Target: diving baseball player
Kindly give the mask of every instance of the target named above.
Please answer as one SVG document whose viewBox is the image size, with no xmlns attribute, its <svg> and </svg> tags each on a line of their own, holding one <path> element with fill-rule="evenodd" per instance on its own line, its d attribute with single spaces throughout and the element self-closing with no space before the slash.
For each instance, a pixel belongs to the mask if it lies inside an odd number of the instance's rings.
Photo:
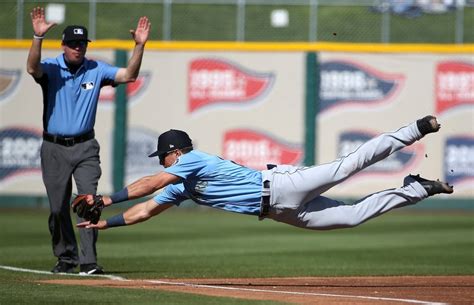
<svg viewBox="0 0 474 305">
<path fill-rule="evenodd" d="M 102 197 L 106 207 L 114 203 L 144 197 L 164 187 L 163 191 L 150 200 L 134 205 L 124 212 L 94 224 L 89 221 L 78 224 L 79 227 L 106 229 L 112 227 L 136 224 L 146 220 L 187 199 L 191 199 L 198 204 L 238 213 L 257 216 L 261 219 L 268 218 L 302 228 L 318 230 L 353 227 L 393 209 L 416 203 L 429 196 L 442 193 L 453 193 L 453 187 L 444 182 L 428 180 L 417 176 L 410 175 L 405 178 L 402 187 L 376 192 L 350 205 L 322 196 L 324 192 L 370 165 L 411 144 L 428 134 L 439 130 L 440 126 L 434 116 L 427 116 L 393 132 L 384 133 L 366 142 L 353 152 L 330 163 L 308 167 L 299 167 L 288 165 L 277 165 L 270 169 L 262 171 L 253 170 L 228 160 L 193 149 L 192 142 L 187 133 L 179 130 L 170 130 L 160 135 L 158 139 L 157 150 L 150 157 L 158 156 L 165 170 L 155 175 L 144 177 L 112 195 Z"/>
</svg>

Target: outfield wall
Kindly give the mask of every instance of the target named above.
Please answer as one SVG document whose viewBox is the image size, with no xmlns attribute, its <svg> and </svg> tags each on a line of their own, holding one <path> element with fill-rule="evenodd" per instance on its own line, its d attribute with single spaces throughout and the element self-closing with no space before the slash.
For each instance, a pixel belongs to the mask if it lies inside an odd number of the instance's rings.
<svg viewBox="0 0 474 305">
<path fill-rule="evenodd" d="M 429 113 L 436 114 L 443 126 L 439 133 L 413 145 L 329 191 L 327 195 L 356 198 L 378 190 L 399 186 L 407 173 L 420 173 L 425 176 L 446 179 L 455 185 L 455 194 L 449 198 L 465 199 L 474 197 L 474 60 L 471 46 L 467 48 L 435 46 L 431 49 L 403 48 L 397 53 L 385 46 L 331 45 L 289 44 L 286 49 L 280 44 L 237 44 L 228 49 L 225 44 L 209 44 L 202 48 L 184 43 L 159 44 L 151 42 L 147 46 L 139 79 L 128 87 L 128 114 L 127 153 L 125 179 L 128 184 L 135 179 L 162 170 L 156 159 L 150 159 L 146 156 L 155 149 L 157 135 L 171 128 L 188 130 L 197 148 L 258 169 L 264 168 L 266 163 L 303 164 L 308 153 L 305 120 L 307 104 L 307 81 L 313 69 L 319 78 L 319 100 L 316 99 L 316 144 L 314 148 L 317 163 L 325 163 L 351 151 L 375 134 L 395 129 Z M 25 71 L 28 42 L 0 42 L 0 133 L 0 196 L 45 196 L 41 178 L 39 154 L 42 126 L 41 89 Z M 101 146 L 102 177 L 99 184 L 99 193 L 113 192 L 114 88 L 105 88 L 102 92 L 97 114 L 96 133 Z M 114 64 L 114 49 L 121 45 L 116 42 L 93 42 L 87 56 Z M 46 42 L 43 57 L 56 56 L 60 51 L 58 42 Z M 308 67 L 306 53 L 317 51 L 317 65 Z"/>
</svg>

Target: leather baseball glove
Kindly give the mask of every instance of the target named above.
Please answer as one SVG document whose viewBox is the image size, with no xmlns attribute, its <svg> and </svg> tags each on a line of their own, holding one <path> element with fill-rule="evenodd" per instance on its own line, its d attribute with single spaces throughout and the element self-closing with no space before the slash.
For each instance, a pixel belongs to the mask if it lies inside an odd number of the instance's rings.
<svg viewBox="0 0 474 305">
<path fill-rule="evenodd" d="M 88 221 L 96 225 L 99 220 L 104 206 L 103 197 L 100 195 L 78 194 L 74 199 L 71 205 L 74 213 Z M 87 197 L 92 195 L 93 203 L 89 204 L 87 198 Z"/>
</svg>

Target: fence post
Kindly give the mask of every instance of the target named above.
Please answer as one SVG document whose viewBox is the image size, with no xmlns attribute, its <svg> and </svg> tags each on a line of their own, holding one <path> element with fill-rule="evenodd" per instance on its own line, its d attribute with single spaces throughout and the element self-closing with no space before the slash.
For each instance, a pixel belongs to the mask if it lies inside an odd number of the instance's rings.
<svg viewBox="0 0 474 305">
<path fill-rule="evenodd" d="M 381 28 L 381 42 L 384 43 L 389 43 L 390 41 L 390 16 L 391 6 L 389 2 L 385 0 L 382 4 L 383 6 L 381 19 L 382 17 Z"/>
<path fill-rule="evenodd" d="M 236 41 L 245 41 L 245 13 L 246 5 L 245 0 L 238 0 L 236 4 L 237 4 L 236 28 Z"/>
<path fill-rule="evenodd" d="M 317 53 L 311 52 L 306 54 L 306 92 L 305 123 L 304 129 L 305 131 L 305 147 L 304 151 L 305 153 L 304 164 L 307 166 L 314 165 L 316 160 L 315 156 L 316 146 L 316 118 L 319 101 L 320 74 L 318 61 L 317 57 Z"/>
<path fill-rule="evenodd" d="M 171 8 L 172 2 L 172 0 L 165 0 L 163 3 L 163 12 L 162 33 L 162 40 L 167 41 L 171 40 L 171 21 L 172 15 L 171 17 L 172 12 Z"/>
<path fill-rule="evenodd" d="M 97 1 L 95 0 L 89 0 L 89 33 L 90 39 L 95 40 L 96 40 L 96 30 L 97 10 Z"/>
<path fill-rule="evenodd" d="M 311 0 L 309 5 L 309 33 L 308 38 L 310 42 L 318 41 L 317 40 L 318 20 L 317 13 L 318 15 L 318 0 Z"/>
<path fill-rule="evenodd" d="M 464 4 L 458 4 L 462 1 L 458 1 L 456 8 L 456 18 L 455 37 L 455 43 L 459 44 L 463 44 L 464 42 L 464 37 L 463 39 L 464 31 L 464 27 L 463 29 L 464 23 Z"/>
<path fill-rule="evenodd" d="M 16 30 L 16 39 L 23 39 L 23 26 L 24 6 L 24 0 L 17 0 L 17 5 L 18 11 L 17 11 Z"/>
<path fill-rule="evenodd" d="M 126 137 L 127 129 L 127 99 L 126 84 L 117 85 L 115 92 L 115 106 L 114 127 L 113 150 L 113 169 L 112 173 L 113 177 L 113 184 L 114 192 L 118 191 L 124 187 L 125 177 L 125 171 L 126 153 L 127 141 Z M 127 52 L 124 50 L 115 50 L 115 56 L 116 60 L 115 65 L 119 67 L 125 67 L 127 64 Z"/>
</svg>

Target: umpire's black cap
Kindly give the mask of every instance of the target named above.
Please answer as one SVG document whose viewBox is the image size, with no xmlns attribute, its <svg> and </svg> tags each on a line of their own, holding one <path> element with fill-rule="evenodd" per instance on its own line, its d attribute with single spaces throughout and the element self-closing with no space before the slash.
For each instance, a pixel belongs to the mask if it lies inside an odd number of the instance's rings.
<svg viewBox="0 0 474 305">
<path fill-rule="evenodd" d="M 163 133 L 158 137 L 157 150 L 153 153 L 148 156 L 150 157 L 161 156 L 171 151 L 188 147 L 192 147 L 192 141 L 186 132 L 179 130 L 172 129 Z"/>
<path fill-rule="evenodd" d="M 78 25 L 68 25 L 64 30 L 62 36 L 62 40 L 63 42 L 76 41 L 90 41 L 88 38 L 88 31 L 86 27 Z"/>
</svg>

